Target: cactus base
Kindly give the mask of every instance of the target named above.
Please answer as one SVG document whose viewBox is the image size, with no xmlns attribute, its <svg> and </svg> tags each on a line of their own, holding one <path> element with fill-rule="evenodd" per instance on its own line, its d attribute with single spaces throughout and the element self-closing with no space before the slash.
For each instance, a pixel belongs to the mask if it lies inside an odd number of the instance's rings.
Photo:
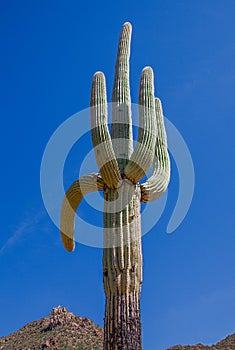
<svg viewBox="0 0 235 350">
<path fill-rule="evenodd" d="M 140 322 L 140 292 L 133 292 L 129 293 L 115 295 L 111 294 L 108 296 L 106 296 L 106 305 L 104 325 L 104 350 L 142 350 L 141 320 Z"/>
</svg>

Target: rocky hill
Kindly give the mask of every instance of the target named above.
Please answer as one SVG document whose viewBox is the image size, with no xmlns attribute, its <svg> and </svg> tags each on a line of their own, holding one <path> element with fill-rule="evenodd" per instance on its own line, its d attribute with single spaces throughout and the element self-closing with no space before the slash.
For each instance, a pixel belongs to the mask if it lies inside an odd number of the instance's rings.
<svg viewBox="0 0 235 350">
<path fill-rule="evenodd" d="M 58 306 L 50 312 L 49 316 L 33 322 L 26 325 L 18 331 L 0 339 L 0 350 L 39 350 L 43 349 L 54 350 L 103 350 L 103 329 L 93 323 L 90 319 L 77 316 L 70 312 L 64 307 Z M 208 346 L 201 344 L 193 345 L 177 345 L 167 349 L 168 350 L 235 350 L 235 334 L 232 334 L 214 345 Z M 164 350 L 162 349 L 156 349 L 153 345 L 153 350 Z"/>
<path fill-rule="evenodd" d="M 0 339 L 0 350 L 36 350 L 45 349 L 62 350 L 66 349 L 68 350 L 72 349 L 81 350 L 101 350 L 103 347 L 103 329 L 93 323 L 90 319 L 77 316 L 70 312 L 64 307 L 58 306 L 52 310 L 49 316 L 33 322 L 26 325 L 18 331 Z"/>
</svg>

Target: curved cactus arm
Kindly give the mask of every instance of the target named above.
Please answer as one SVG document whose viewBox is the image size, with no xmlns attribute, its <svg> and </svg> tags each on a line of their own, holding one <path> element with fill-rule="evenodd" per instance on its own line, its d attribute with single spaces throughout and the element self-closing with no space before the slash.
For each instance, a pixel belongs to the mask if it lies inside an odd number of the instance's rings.
<svg viewBox="0 0 235 350">
<path fill-rule="evenodd" d="M 60 218 L 60 230 L 63 243 L 66 250 L 70 252 L 74 250 L 75 246 L 74 241 L 74 224 L 76 211 L 83 197 L 88 193 L 103 190 L 105 186 L 103 181 L 101 177 L 97 174 L 90 174 L 82 177 L 74 182 L 69 188 L 66 192 L 65 196 L 63 200 Z"/>
<path fill-rule="evenodd" d="M 150 177 L 145 183 L 141 184 L 141 202 L 149 202 L 153 201 L 157 199 L 166 191 L 170 178 L 170 161 L 167 149 L 167 140 L 166 133 L 164 125 L 164 119 L 163 115 L 161 102 L 159 98 L 156 98 L 155 101 L 156 117 L 157 121 L 157 129 L 158 133 L 155 151 L 153 171 L 152 175 Z"/>
<path fill-rule="evenodd" d="M 154 79 L 153 70 L 149 67 L 145 67 L 142 72 L 140 83 L 139 98 L 139 123 L 138 138 L 138 142 L 130 159 L 125 169 L 125 176 L 134 183 L 137 183 L 140 179 L 144 177 L 153 162 L 155 145 L 156 141 L 156 119 L 154 103 Z"/>
<path fill-rule="evenodd" d="M 130 45 L 131 41 L 132 25 L 127 21 L 123 26 L 119 41 L 115 72 L 114 82 L 112 94 L 112 121 L 111 134 L 115 153 L 121 173 L 123 173 L 124 169 L 130 158 L 133 151 L 132 119 L 131 116 L 131 99 L 130 94 L 129 71 Z"/>
<path fill-rule="evenodd" d="M 119 182 L 121 177 L 114 151 L 110 135 L 107 124 L 108 117 L 107 104 L 106 86 L 105 77 L 102 72 L 97 72 L 94 76 L 92 84 L 91 95 L 90 107 L 91 123 L 91 128 L 92 140 L 97 163 L 100 173 L 104 181 L 108 187 L 113 188 L 117 188 Z"/>
</svg>

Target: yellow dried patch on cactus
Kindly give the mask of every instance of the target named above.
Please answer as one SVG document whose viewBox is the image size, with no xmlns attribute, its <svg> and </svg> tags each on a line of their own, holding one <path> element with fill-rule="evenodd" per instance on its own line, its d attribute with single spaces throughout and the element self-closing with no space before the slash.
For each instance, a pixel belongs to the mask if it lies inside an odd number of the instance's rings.
<svg viewBox="0 0 235 350">
<path fill-rule="evenodd" d="M 66 250 L 70 252 L 74 250 L 75 246 L 74 241 L 74 223 L 75 219 L 76 211 L 81 201 L 86 194 L 92 192 L 98 191 L 104 189 L 104 183 L 98 174 L 90 174 L 82 177 L 74 182 L 66 192 L 62 205 L 60 220 L 60 230 L 63 244 Z"/>
</svg>

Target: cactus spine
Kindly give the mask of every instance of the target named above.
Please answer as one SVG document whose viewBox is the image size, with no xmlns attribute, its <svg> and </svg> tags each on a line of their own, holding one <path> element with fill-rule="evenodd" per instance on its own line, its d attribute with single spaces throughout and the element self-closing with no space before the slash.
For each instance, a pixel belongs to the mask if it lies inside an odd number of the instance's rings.
<svg viewBox="0 0 235 350">
<path fill-rule="evenodd" d="M 154 201 L 166 191 L 170 177 L 170 163 L 167 148 L 167 143 L 161 103 L 159 99 L 154 97 L 154 80 L 152 68 L 148 67 L 143 69 L 140 81 L 139 98 L 139 122 L 138 141 L 134 150 L 133 145 L 130 92 L 129 81 L 129 66 L 131 31 L 131 23 L 124 23 L 119 42 L 112 98 L 112 122 L 111 137 L 107 126 L 108 116 L 105 75 L 101 72 L 95 73 L 92 84 L 90 105 L 91 109 L 91 128 L 92 140 L 97 163 L 99 168 L 99 174 L 89 174 L 74 182 L 67 192 L 63 201 L 61 213 L 61 233 L 64 246 L 69 251 L 74 250 L 74 219 L 76 210 L 83 197 L 86 193 L 98 190 L 104 190 L 104 240 L 103 263 L 103 278 L 106 301 L 104 325 L 104 350 L 142 350 L 140 311 L 140 298 L 142 279 L 142 254 L 141 235 L 140 202 Z M 139 184 L 140 180 L 144 177 L 153 163 L 153 173 L 145 183 Z"/>
</svg>

